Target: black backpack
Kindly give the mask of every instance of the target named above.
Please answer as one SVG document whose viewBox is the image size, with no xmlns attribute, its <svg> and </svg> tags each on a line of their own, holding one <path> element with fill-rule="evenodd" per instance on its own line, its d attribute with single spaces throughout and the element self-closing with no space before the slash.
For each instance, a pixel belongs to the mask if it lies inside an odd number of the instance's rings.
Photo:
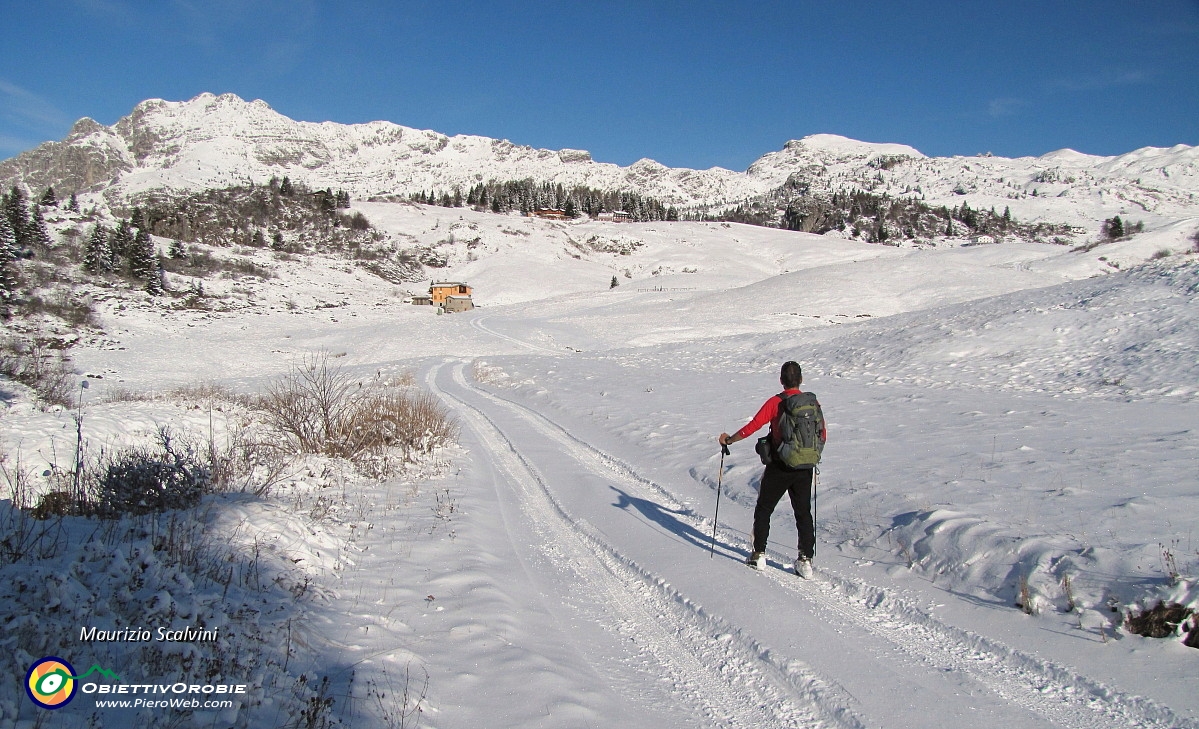
<svg viewBox="0 0 1199 729">
<path fill-rule="evenodd" d="M 824 437 L 825 421 L 820 404 L 813 393 L 805 392 L 791 395 L 779 394 L 780 401 L 778 423 L 780 441 L 774 456 L 780 464 L 792 470 L 815 467 L 820 461 L 825 441 Z"/>
</svg>

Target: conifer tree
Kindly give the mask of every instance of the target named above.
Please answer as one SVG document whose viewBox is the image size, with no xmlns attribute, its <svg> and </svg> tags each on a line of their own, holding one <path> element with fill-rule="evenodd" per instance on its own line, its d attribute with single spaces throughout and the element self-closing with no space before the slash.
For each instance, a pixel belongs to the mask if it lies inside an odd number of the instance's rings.
<svg viewBox="0 0 1199 729">
<path fill-rule="evenodd" d="M 80 210 L 76 194 L 72 193 L 67 206 L 67 209 L 73 212 L 78 212 Z"/>
<path fill-rule="evenodd" d="M 153 267 L 146 284 L 146 291 L 152 295 L 162 295 L 165 291 L 165 272 L 161 258 L 156 257 Z"/>
<path fill-rule="evenodd" d="M 9 317 L 9 305 L 14 296 L 17 286 L 17 280 L 14 265 L 18 250 L 15 235 L 7 215 L 0 215 L 0 316 Z"/>
<path fill-rule="evenodd" d="M 16 244 L 19 249 L 26 247 L 26 243 L 29 221 L 29 212 L 24 192 L 14 185 L 9 195 L 5 197 L 5 212 L 16 239 Z"/>
<path fill-rule="evenodd" d="M 1104 222 L 1104 231 L 1107 237 L 1113 240 L 1121 238 L 1125 235 L 1124 224 L 1119 216 L 1116 216 Z"/>
<path fill-rule="evenodd" d="M 103 226 L 96 224 L 93 228 L 86 245 L 83 266 L 87 272 L 95 274 L 111 270 L 113 257 L 109 245 L 109 233 Z"/>
<path fill-rule="evenodd" d="M 42 248 L 43 250 L 48 249 L 51 245 L 51 238 L 42 214 L 40 205 L 35 205 L 27 227 L 26 242 L 27 246 Z"/>
<path fill-rule="evenodd" d="M 138 229 L 128 255 L 129 267 L 129 274 L 137 280 L 149 280 L 154 271 L 157 258 L 155 254 L 153 243 L 149 234 L 143 229 Z"/>
<path fill-rule="evenodd" d="M 110 268 L 114 270 L 118 268 L 121 259 L 128 257 L 133 246 L 134 236 L 131 224 L 128 220 L 121 220 L 116 230 L 110 238 L 110 253 L 111 257 Z"/>
<path fill-rule="evenodd" d="M 42 197 L 39 204 L 43 206 L 54 207 L 58 207 L 58 201 L 52 186 L 46 189 L 46 191 Z"/>
<path fill-rule="evenodd" d="M 16 259 L 18 252 L 16 237 L 11 225 L 8 220 L 7 216 L 0 216 L 0 262 L 8 262 Z"/>
<path fill-rule="evenodd" d="M 7 319 L 11 314 L 11 304 L 15 299 L 18 286 L 18 280 L 14 266 L 14 263 L 10 261 L 0 265 L 0 317 Z"/>
</svg>

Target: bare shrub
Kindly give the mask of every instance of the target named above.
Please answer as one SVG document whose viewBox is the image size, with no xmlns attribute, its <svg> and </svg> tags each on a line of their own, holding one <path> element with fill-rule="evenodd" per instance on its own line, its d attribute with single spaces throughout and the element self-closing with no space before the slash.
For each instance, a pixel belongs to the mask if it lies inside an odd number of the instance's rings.
<svg viewBox="0 0 1199 729">
<path fill-rule="evenodd" d="M 35 518 L 28 509 L 33 475 L 23 464 L 18 453 L 14 462 L 10 463 L 7 455 L 0 455 L 0 477 L 8 487 L 9 497 L 6 503 L 0 500 L 0 564 L 14 563 L 27 558 L 42 559 L 49 558 L 57 554 L 61 545 L 62 530 L 55 524 L 48 524 L 46 520 Z"/>
<path fill-rule="evenodd" d="M 253 398 L 239 393 L 224 385 L 212 382 L 200 382 L 178 387 L 169 393 L 177 399 L 194 401 L 225 402 L 248 407 L 253 404 Z"/>
<path fill-rule="evenodd" d="M 100 402 L 109 403 L 146 402 L 156 399 L 153 394 L 137 391 L 124 386 L 116 385 L 110 385 L 104 389 L 103 394 L 99 399 Z"/>
<path fill-rule="evenodd" d="M 456 440 L 458 429 L 439 400 L 429 392 L 413 393 L 403 390 L 389 389 L 377 392 L 368 392 L 354 399 L 347 411 L 348 419 L 340 425 L 341 455 L 350 458 L 377 457 L 392 449 L 398 448 L 406 458 L 415 453 L 429 453 L 439 445 Z"/>
<path fill-rule="evenodd" d="M 38 314 L 46 314 L 57 317 L 74 326 L 98 327 L 99 323 L 91 300 L 87 297 L 80 297 L 69 290 L 58 288 L 46 295 L 32 294 L 22 301 L 21 313 L 30 316 Z"/>
<path fill-rule="evenodd" d="M 457 427 L 439 401 L 429 393 L 413 393 L 408 387 L 376 378 L 367 382 L 358 382 L 332 361 L 328 352 L 311 356 L 269 387 L 256 404 L 269 426 L 287 438 L 294 451 L 320 454 L 358 461 L 377 460 L 397 451 L 406 459 L 415 453 L 426 453 L 457 438 Z"/>
<path fill-rule="evenodd" d="M 39 499 L 38 503 L 30 512 L 33 518 L 40 520 L 48 519 L 54 516 L 64 516 L 72 514 L 77 510 L 78 504 L 69 491 L 52 491 L 42 495 Z"/>
<path fill-rule="evenodd" d="M 45 404 L 70 407 L 74 393 L 74 373 L 59 341 L 48 337 L 34 336 L 28 339 L 10 338 L 0 344 L 0 373 L 33 389 Z"/>
<path fill-rule="evenodd" d="M 223 262 L 222 271 L 222 276 L 232 278 L 237 278 L 246 276 L 262 279 L 270 279 L 276 277 L 273 271 L 250 260 L 243 258 L 232 258 Z"/>
<path fill-rule="evenodd" d="M 225 429 L 223 440 L 218 438 L 210 418 L 209 432 L 202 442 L 187 446 L 197 461 L 210 473 L 206 492 L 221 493 L 237 492 L 264 495 L 280 480 L 290 463 L 284 451 L 261 438 L 260 429 L 245 421 Z M 228 414 L 231 409 L 241 408 L 254 409 L 257 401 L 251 396 L 238 393 L 221 383 L 199 382 L 178 387 L 165 393 L 147 393 L 116 386 L 108 387 L 101 401 L 111 403 L 174 400 L 191 407 L 207 406 L 210 414 L 215 410 Z M 107 464 L 92 463 L 84 469 L 93 473 L 107 468 Z"/>
<path fill-rule="evenodd" d="M 230 279 L 249 277 L 267 280 L 275 277 L 275 272 L 268 267 L 257 263 L 249 257 L 238 255 L 223 257 L 217 257 L 207 250 L 193 245 L 184 250 L 181 245 L 174 249 L 174 254 L 161 259 L 165 271 L 176 275 L 197 278 L 207 278 L 217 276 Z M 199 305 L 204 296 L 202 289 L 194 286 L 185 292 L 187 308 L 204 308 Z"/>
<path fill-rule="evenodd" d="M 347 225 L 352 230 L 361 232 L 371 230 L 371 224 L 362 213 L 357 211 L 347 216 L 341 216 L 342 224 Z"/>
<path fill-rule="evenodd" d="M 325 353 L 308 357 L 303 363 L 295 366 L 279 380 L 271 384 L 257 403 L 269 425 L 292 440 L 294 449 L 299 452 L 339 455 L 338 436 L 341 430 L 341 423 L 345 421 L 355 383 L 339 366 L 329 361 L 329 355 Z"/>
<path fill-rule="evenodd" d="M 367 680 L 365 692 L 368 699 L 372 699 L 377 716 L 388 729 L 405 729 L 409 726 L 418 726 L 423 713 L 425 701 L 429 686 L 429 673 L 422 666 L 423 680 L 418 690 L 415 678 L 412 674 L 412 667 L 409 663 L 405 668 L 402 689 L 397 686 L 385 669 L 378 678 Z"/>
<path fill-rule="evenodd" d="M 29 503 L 31 473 L 23 466 L 19 450 L 13 463 L 9 463 L 9 454 L 0 454 L 0 475 L 8 489 L 8 496 L 13 506 L 19 509 L 25 509 Z"/>
<path fill-rule="evenodd" d="M 94 509 L 97 515 L 107 518 L 116 518 L 127 514 L 136 515 L 194 507 L 209 489 L 211 471 L 199 461 L 192 447 L 178 442 L 166 428 L 159 430 L 157 448 L 136 447 L 107 458 L 96 476 Z"/>
<path fill-rule="evenodd" d="M 267 494 L 284 476 L 291 462 L 283 451 L 272 444 L 256 438 L 250 429 L 238 429 L 230 432 L 225 447 L 220 447 L 210 439 L 204 464 L 210 471 L 210 490 L 217 492 L 233 492 L 252 493 L 259 496 Z"/>
</svg>

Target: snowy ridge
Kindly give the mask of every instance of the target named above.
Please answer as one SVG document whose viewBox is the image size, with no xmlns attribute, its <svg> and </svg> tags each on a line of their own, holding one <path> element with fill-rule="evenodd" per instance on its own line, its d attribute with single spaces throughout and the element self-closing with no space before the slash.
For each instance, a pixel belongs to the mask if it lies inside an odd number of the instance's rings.
<svg viewBox="0 0 1199 729">
<path fill-rule="evenodd" d="M 205 94 L 184 102 L 146 100 L 110 128 L 82 118 L 63 142 L 50 142 L 0 164 L 0 185 L 20 184 L 37 193 L 51 185 L 62 195 L 77 191 L 102 193 L 109 204 L 120 206 L 131 197 L 154 189 L 199 190 L 288 176 L 315 189 L 343 188 L 356 198 L 408 196 L 418 191 L 465 189 L 481 181 L 525 179 L 614 190 L 632 190 L 676 206 L 718 207 L 764 194 L 791 180 L 804 182 L 815 195 L 855 188 L 919 199 L 933 205 L 1009 208 L 1019 220 L 1063 222 L 1095 230 L 1101 221 L 1116 214 L 1137 217 L 1150 227 L 1199 211 L 1199 150 L 1193 147 L 1145 148 L 1115 157 L 1098 157 L 1062 150 L 1034 158 L 1009 159 L 989 156 L 929 158 L 907 145 L 866 143 L 824 133 L 787 142 L 783 149 L 763 156 L 745 171 L 672 169 L 645 158 L 627 167 L 594 161 L 587 151 L 539 149 L 473 135 L 450 136 L 382 121 L 351 125 L 294 121 L 276 112 L 261 100 L 247 102 L 232 94 Z"/>
</svg>

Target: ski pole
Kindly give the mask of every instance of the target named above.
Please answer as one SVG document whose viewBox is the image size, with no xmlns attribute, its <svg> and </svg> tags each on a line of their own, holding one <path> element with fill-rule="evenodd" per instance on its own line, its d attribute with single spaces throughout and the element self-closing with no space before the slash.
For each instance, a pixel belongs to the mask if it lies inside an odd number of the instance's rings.
<svg viewBox="0 0 1199 729">
<path fill-rule="evenodd" d="M 710 559 L 714 557 L 714 552 L 719 511 L 720 499 L 722 489 L 721 484 L 722 480 L 724 456 L 731 454 L 726 444 L 721 444 L 721 455 L 720 464 L 718 472 L 718 482 L 717 497 L 710 550 Z"/>
<path fill-rule="evenodd" d="M 816 546 L 816 509 L 817 493 L 818 477 L 820 472 L 818 467 L 813 466 L 812 497 L 813 538 L 813 543 L 812 548 L 813 552 L 812 557 L 815 558 Z"/>
</svg>

